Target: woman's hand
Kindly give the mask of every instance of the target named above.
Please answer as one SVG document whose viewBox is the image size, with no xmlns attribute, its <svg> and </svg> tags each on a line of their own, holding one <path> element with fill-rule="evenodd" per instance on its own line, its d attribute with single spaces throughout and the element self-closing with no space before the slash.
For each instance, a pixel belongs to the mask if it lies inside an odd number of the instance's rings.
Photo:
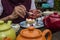
<svg viewBox="0 0 60 40">
<path fill-rule="evenodd" d="M 33 16 L 30 16 L 36 18 L 41 16 L 40 12 L 42 11 L 35 9 L 34 10 L 30 10 L 29 14 Z"/>
<path fill-rule="evenodd" d="M 26 13 L 26 8 L 22 5 L 18 6 L 17 5 L 11 15 L 8 16 L 1 19 L 0 20 L 7 21 L 8 20 L 12 20 L 18 18 L 19 16 L 23 18 L 24 18 L 25 14 L 26 15 L 25 11 Z"/>
<path fill-rule="evenodd" d="M 26 10 L 25 6 L 21 5 L 17 6 L 16 6 L 12 14 L 13 16 L 17 14 L 19 16 L 23 18 L 24 18 L 24 17 L 26 14 Z"/>
<path fill-rule="evenodd" d="M 42 11 L 35 9 L 34 10 L 30 10 L 30 12 L 38 14 Z"/>
</svg>

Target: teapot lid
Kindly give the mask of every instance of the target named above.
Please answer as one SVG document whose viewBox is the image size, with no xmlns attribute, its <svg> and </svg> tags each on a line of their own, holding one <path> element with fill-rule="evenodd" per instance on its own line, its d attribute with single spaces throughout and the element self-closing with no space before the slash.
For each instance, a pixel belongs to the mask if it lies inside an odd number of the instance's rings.
<svg viewBox="0 0 60 40">
<path fill-rule="evenodd" d="M 42 32 L 40 30 L 36 29 L 32 26 L 28 27 L 30 28 L 25 29 L 20 32 L 20 35 L 26 38 L 34 38 L 41 37 L 42 36 Z"/>
<path fill-rule="evenodd" d="M 9 26 L 6 22 L 5 24 L 4 21 L 0 21 L 0 31 L 4 31 L 9 29 L 10 27 L 11 29 L 10 24 Z"/>
<path fill-rule="evenodd" d="M 54 13 L 48 16 L 51 16 L 49 17 L 60 18 L 60 15 L 58 15 L 58 12 L 54 12 Z"/>
</svg>

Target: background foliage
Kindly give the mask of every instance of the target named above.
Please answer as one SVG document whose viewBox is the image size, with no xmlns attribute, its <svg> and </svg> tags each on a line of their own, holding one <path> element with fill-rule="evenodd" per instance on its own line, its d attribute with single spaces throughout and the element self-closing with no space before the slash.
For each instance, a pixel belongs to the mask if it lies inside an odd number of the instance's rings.
<svg viewBox="0 0 60 40">
<path fill-rule="evenodd" d="M 55 0 L 55 3 L 54 10 L 60 11 L 60 0 Z"/>
</svg>

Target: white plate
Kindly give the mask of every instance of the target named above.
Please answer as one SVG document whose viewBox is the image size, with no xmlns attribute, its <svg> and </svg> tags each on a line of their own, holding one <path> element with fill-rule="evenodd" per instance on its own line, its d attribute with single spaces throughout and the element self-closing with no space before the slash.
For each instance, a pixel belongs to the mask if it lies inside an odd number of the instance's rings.
<svg viewBox="0 0 60 40">
<path fill-rule="evenodd" d="M 42 21 L 39 21 L 41 22 L 37 25 L 36 23 L 34 26 L 35 28 L 39 28 L 44 27 L 44 25 Z M 24 22 L 20 22 L 20 26 L 25 28 L 29 27 L 26 22 L 27 21 L 22 21 Z"/>
</svg>

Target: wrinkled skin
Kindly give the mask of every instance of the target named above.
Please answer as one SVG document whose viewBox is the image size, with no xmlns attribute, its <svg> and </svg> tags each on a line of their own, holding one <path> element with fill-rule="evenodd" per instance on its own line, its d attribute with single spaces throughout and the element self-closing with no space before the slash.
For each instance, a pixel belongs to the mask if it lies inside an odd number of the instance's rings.
<svg viewBox="0 0 60 40">
<path fill-rule="evenodd" d="M 12 14 L 8 16 L 1 19 L 0 20 L 6 21 L 15 19 L 19 17 L 19 16 L 23 18 L 25 17 L 26 13 L 26 9 L 24 5 L 18 5 L 20 6 L 16 6 L 13 11 Z M 36 18 L 40 16 L 39 12 L 40 14 L 40 10 L 34 9 L 35 10 L 30 10 L 29 13 L 28 11 L 29 17 L 34 18 Z M 34 13 L 32 14 L 34 15 L 30 16 L 30 12 Z"/>
<path fill-rule="evenodd" d="M 36 10 L 30 10 L 29 14 L 30 14 L 29 18 L 33 18 L 34 19 L 40 17 L 41 13 L 40 15 L 40 10 L 34 9 Z"/>
<path fill-rule="evenodd" d="M 24 17 L 26 14 L 26 10 L 25 6 L 21 5 L 17 6 L 14 8 L 14 10 L 11 15 L 8 16 L 1 19 L 0 20 L 7 21 L 8 20 L 12 20 L 18 18 L 19 16 L 23 18 L 24 18 Z"/>
</svg>

